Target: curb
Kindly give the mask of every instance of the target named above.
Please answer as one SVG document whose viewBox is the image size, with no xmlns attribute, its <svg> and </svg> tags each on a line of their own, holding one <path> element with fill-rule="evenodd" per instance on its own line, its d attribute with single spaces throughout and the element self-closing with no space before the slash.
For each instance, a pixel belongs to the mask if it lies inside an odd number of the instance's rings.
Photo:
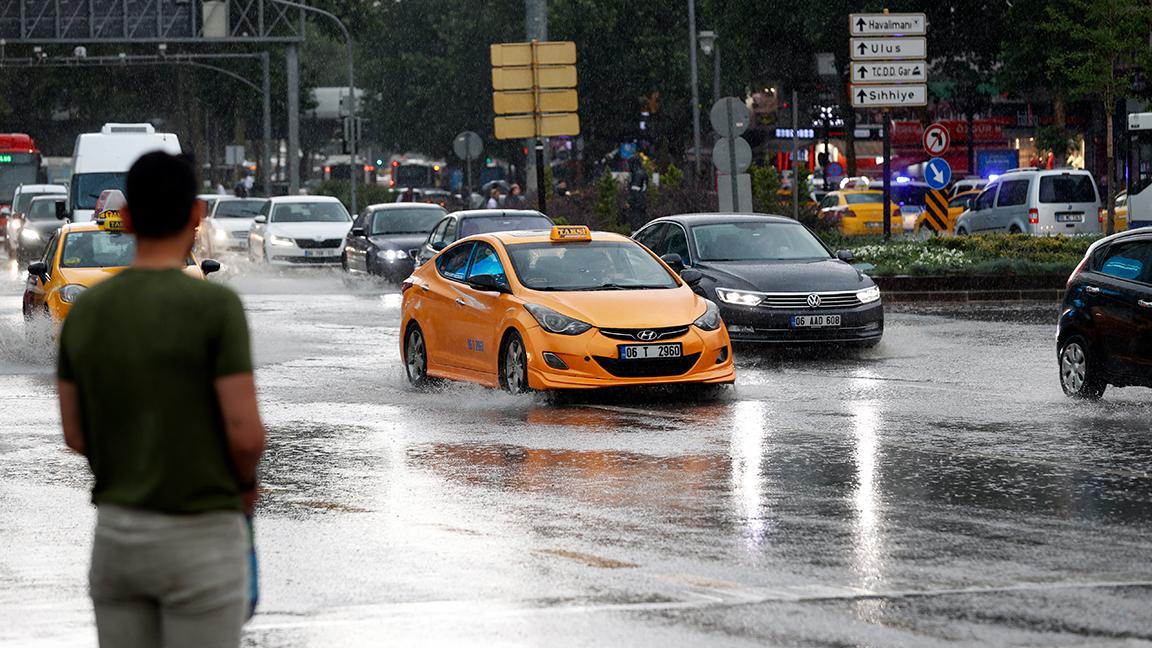
<svg viewBox="0 0 1152 648">
<path fill-rule="evenodd" d="M 1009 275 L 948 275 L 944 276 L 903 276 L 873 277 L 874 282 L 879 286 L 886 300 L 897 303 L 904 302 L 1059 302 L 1063 297 L 1067 277 L 1062 275 L 1015 276 Z"/>
</svg>

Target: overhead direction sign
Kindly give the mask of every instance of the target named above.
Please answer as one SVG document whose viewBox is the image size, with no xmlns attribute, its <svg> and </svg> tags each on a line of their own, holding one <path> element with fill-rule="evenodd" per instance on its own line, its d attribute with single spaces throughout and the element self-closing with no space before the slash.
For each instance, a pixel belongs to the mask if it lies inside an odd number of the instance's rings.
<svg viewBox="0 0 1152 648">
<path fill-rule="evenodd" d="M 950 136 L 947 128 L 943 124 L 935 123 L 925 128 L 922 138 L 922 144 L 925 151 L 936 158 L 948 150 L 950 143 Z"/>
<path fill-rule="evenodd" d="M 893 61 L 853 62 L 851 66 L 851 82 L 855 84 L 866 83 L 924 83 L 927 79 L 927 63 L 923 60 L 910 60 L 908 61 Z"/>
<path fill-rule="evenodd" d="M 927 59 L 927 50 L 926 37 L 888 37 L 886 38 L 850 38 L 850 45 L 851 56 L 854 61 L 923 59 Z"/>
<path fill-rule="evenodd" d="M 852 106 L 858 108 L 885 108 L 927 106 L 927 86 L 923 84 L 904 84 L 902 85 L 852 85 L 851 90 L 851 96 Z"/>
<path fill-rule="evenodd" d="M 850 36 L 921 36 L 926 34 L 927 23 L 925 13 L 898 13 L 884 14 L 858 13 L 849 15 Z"/>
<path fill-rule="evenodd" d="M 937 190 L 941 190 L 948 186 L 951 181 L 952 171 L 948 162 L 942 158 L 933 158 L 925 164 L 924 171 L 925 181 L 931 189 Z"/>
</svg>

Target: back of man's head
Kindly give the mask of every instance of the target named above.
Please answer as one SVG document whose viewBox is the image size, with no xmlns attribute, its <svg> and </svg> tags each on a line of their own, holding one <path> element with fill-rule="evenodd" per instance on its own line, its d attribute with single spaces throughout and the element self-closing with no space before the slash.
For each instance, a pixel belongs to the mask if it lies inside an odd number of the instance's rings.
<svg viewBox="0 0 1152 648">
<path fill-rule="evenodd" d="M 127 175 L 125 190 L 133 231 L 139 238 L 167 238 L 180 232 L 188 225 L 196 199 L 197 185 L 195 168 L 188 158 L 157 151 L 143 155 L 133 164 Z"/>
</svg>

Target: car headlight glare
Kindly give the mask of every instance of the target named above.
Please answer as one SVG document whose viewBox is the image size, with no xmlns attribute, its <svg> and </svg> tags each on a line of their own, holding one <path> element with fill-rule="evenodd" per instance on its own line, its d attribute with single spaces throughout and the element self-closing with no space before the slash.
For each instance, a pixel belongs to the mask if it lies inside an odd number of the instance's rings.
<svg viewBox="0 0 1152 648">
<path fill-rule="evenodd" d="M 282 237 L 275 235 L 269 235 L 269 244 L 273 246 L 288 247 L 296 245 L 295 244 L 294 240 L 290 238 Z"/>
<path fill-rule="evenodd" d="M 873 286 L 857 291 L 857 296 L 861 303 L 864 304 L 871 303 L 879 300 L 881 297 L 880 289 L 876 286 Z"/>
<path fill-rule="evenodd" d="M 33 229 L 25 228 L 20 233 L 21 237 L 25 240 L 30 241 L 36 241 L 40 239 L 40 233 Z"/>
<path fill-rule="evenodd" d="M 756 306 L 763 302 L 763 296 L 758 294 L 736 290 L 721 288 L 717 288 L 717 295 L 720 300 L 726 303 L 747 306 Z"/>
<path fill-rule="evenodd" d="M 223 241 L 228 238 L 228 232 L 224 230 L 220 229 L 213 229 L 213 236 L 216 240 Z"/>
<path fill-rule="evenodd" d="M 384 258 L 389 262 L 403 259 L 408 258 L 407 252 L 403 250 L 394 250 L 390 249 L 383 252 Z"/>
<path fill-rule="evenodd" d="M 526 309 L 547 332 L 565 335 L 579 335 L 591 329 L 593 325 L 565 315 L 546 307 L 533 304 L 525 304 Z"/>
<path fill-rule="evenodd" d="M 720 328 L 722 322 L 719 307 L 713 302 L 709 300 L 704 300 L 706 304 L 706 312 L 694 321 L 694 326 L 706 331 L 714 331 Z"/>
<path fill-rule="evenodd" d="M 59 295 L 61 300 L 66 303 L 72 303 L 87 289 L 86 286 L 78 284 L 68 284 L 59 289 Z"/>
</svg>

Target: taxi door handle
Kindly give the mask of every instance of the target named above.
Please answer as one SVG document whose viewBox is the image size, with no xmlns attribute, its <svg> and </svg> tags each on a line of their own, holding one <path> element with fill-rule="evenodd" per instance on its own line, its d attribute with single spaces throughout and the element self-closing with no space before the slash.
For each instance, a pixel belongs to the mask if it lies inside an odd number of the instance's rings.
<svg viewBox="0 0 1152 648">
<path fill-rule="evenodd" d="M 1152 309 L 1152 300 L 1138 300 L 1138 305 L 1144 308 Z"/>
<path fill-rule="evenodd" d="M 461 298 L 457 298 L 455 301 L 456 304 L 462 306 L 466 306 L 467 302 Z"/>
<path fill-rule="evenodd" d="M 1085 286 L 1085 291 L 1091 294 L 1096 294 L 1101 292 L 1100 288 L 1090 285 Z"/>
<path fill-rule="evenodd" d="M 427 292 L 430 290 L 430 286 L 427 284 L 421 284 L 420 287 L 423 291 Z"/>
</svg>

